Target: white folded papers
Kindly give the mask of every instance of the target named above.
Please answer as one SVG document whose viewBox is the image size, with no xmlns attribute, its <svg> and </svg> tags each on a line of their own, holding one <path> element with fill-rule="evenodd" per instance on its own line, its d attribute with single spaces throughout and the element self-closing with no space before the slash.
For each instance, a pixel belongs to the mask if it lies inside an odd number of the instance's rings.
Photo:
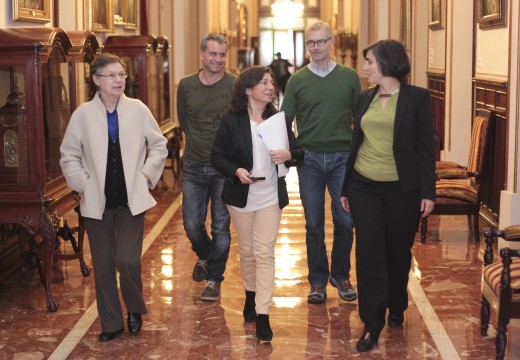
<svg viewBox="0 0 520 360">
<path fill-rule="evenodd" d="M 289 145 L 285 115 L 283 111 L 277 113 L 259 124 L 257 128 L 258 134 L 265 145 L 270 150 L 290 150 Z M 278 166 L 278 176 L 281 177 L 286 175 L 289 170 L 283 163 Z"/>
</svg>

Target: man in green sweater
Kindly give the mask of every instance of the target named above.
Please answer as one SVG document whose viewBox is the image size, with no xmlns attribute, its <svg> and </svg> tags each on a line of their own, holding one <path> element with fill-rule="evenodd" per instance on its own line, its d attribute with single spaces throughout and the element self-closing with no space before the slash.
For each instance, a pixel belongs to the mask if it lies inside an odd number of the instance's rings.
<svg viewBox="0 0 520 360">
<path fill-rule="evenodd" d="M 305 152 L 304 162 L 298 169 L 300 193 L 306 221 L 306 241 L 309 273 L 308 278 L 311 287 L 308 297 L 308 303 L 323 303 L 327 296 L 326 290 L 327 282 L 338 289 L 339 295 L 343 300 L 352 301 L 358 297 L 350 282 L 350 256 L 353 240 L 353 222 L 349 214 L 342 209 L 340 202 L 340 195 L 347 160 L 349 155 L 352 135 L 352 112 L 361 89 L 359 77 L 353 69 L 335 63 L 331 58 L 330 51 L 334 44 L 334 37 L 329 24 L 319 21 L 308 26 L 305 31 L 305 43 L 310 54 L 311 62 L 291 76 L 288 82 L 281 109 L 291 119 L 295 119 L 297 138 Z M 327 187 L 332 201 L 331 206 L 334 230 L 330 271 L 325 241 L 324 221 L 325 217 L 325 191 Z"/>
<path fill-rule="evenodd" d="M 220 284 L 223 280 L 230 247 L 230 218 L 221 196 L 225 178 L 211 164 L 210 158 L 213 142 L 221 121 L 221 115 L 230 103 L 232 87 L 236 80 L 235 76 L 224 71 L 229 42 L 222 34 L 209 34 L 200 41 L 200 56 L 203 66 L 201 70 L 182 79 L 179 84 L 177 96 L 177 112 L 180 126 L 186 135 L 186 140 L 183 160 L 182 201 L 183 222 L 186 233 L 198 258 L 192 273 L 193 280 L 197 282 L 207 280 L 201 298 L 203 300 L 212 301 L 220 299 Z M 206 223 L 208 205 L 211 199 L 211 237 L 207 234 Z"/>
</svg>

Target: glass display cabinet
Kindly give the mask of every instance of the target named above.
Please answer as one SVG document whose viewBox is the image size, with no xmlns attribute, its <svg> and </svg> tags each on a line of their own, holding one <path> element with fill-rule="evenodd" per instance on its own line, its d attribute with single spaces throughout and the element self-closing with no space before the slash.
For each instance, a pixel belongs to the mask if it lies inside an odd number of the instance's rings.
<svg viewBox="0 0 520 360">
<path fill-rule="evenodd" d="M 75 85 L 71 87 L 71 104 L 73 111 L 80 105 L 91 100 L 95 96 L 95 91 L 90 82 L 90 65 L 96 56 L 100 51 L 100 45 L 97 38 L 93 32 L 89 31 L 67 31 L 73 47 L 69 51 L 69 56 L 72 72 L 71 83 Z"/>
<path fill-rule="evenodd" d="M 157 37 L 153 35 L 132 35 L 128 36 L 120 35 L 116 35 L 107 37 L 102 51 L 116 54 L 125 60 L 127 67 L 128 77 L 125 92 L 127 96 L 139 99 L 148 106 L 158 123 L 164 135 L 171 133 L 173 128 L 173 123 L 170 114 L 169 73 L 168 40 L 164 37 Z M 161 93 L 161 89 L 167 90 Z"/>
<path fill-rule="evenodd" d="M 115 35 L 107 37 L 102 51 L 112 53 L 121 57 L 126 63 L 128 75 L 125 94 L 130 97 L 137 98 L 147 105 L 158 123 L 164 136 L 168 139 L 168 145 L 169 153 L 168 158 L 172 160 L 171 165 L 167 165 L 165 169 L 172 169 L 175 179 L 178 178 L 181 166 L 179 145 L 182 141 L 182 132 L 175 126 L 171 114 L 170 95 L 170 84 L 169 43 L 167 38 L 163 36 L 145 35 Z M 166 187 L 163 181 L 163 188 Z"/>
<path fill-rule="evenodd" d="M 157 39 L 158 45 L 156 51 L 159 72 L 158 91 L 160 95 L 159 104 L 159 116 L 158 121 L 162 127 L 168 130 L 173 123 L 173 130 L 169 131 L 163 132 L 168 139 L 168 159 L 171 161 L 165 165 L 165 170 L 171 170 L 175 180 L 179 179 L 182 167 L 181 157 L 183 142 L 183 134 L 178 123 L 174 123 L 171 115 L 170 96 L 170 73 L 169 52 L 170 48 L 168 39 L 164 36 L 159 36 Z M 165 181 L 162 186 L 165 187 Z"/>
<path fill-rule="evenodd" d="M 71 81 L 70 92 L 71 113 L 80 105 L 91 100 L 95 94 L 95 88 L 90 81 L 90 65 L 95 58 L 100 52 L 100 45 L 97 38 L 93 32 L 89 31 L 69 31 L 67 33 L 72 45 L 68 52 L 67 58 L 69 63 Z M 78 205 L 74 209 L 78 214 L 78 226 L 77 231 L 78 241 L 74 238 L 73 234 L 66 221 L 58 230 L 58 235 L 64 239 L 70 241 L 75 252 L 71 254 L 59 253 L 55 253 L 54 259 L 65 260 L 79 259 L 80 269 L 84 276 L 89 276 L 90 270 L 83 258 L 83 247 L 85 231 L 84 221 Z M 78 200 L 80 194 L 73 194 Z"/>
<path fill-rule="evenodd" d="M 169 83 L 170 77 L 169 50 L 169 44 L 168 39 L 164 36 L 158 36 L 157 41 L 158 45 L 156 50 L 157 58 L 157 68 L 159 69 L 158 76 L 158 94 L 160 94 L 159 101 L 159 116 L 157 120 L 161 126 L 169 126 L 172 122 L 170 111 L 170 87 Z"/>
<path fill-rule="evenodd" d="M 43 264 L 39 268 L 42 281 L 45 288 L 48 311 L 55 312 L 58 307 L 52 296 L 50 286 L 51 268 L 56 246 L 57 235 L 64 235 L 60 224 L 62 217 L 78 205 L 78 197 L 66 184 L 59 165 L 60 155 L 59 148 L 73 110 L 85 97 L 77 88 L 82 82 L 76 82 L 76 66 L 85 67 L 99 47 L 90 34 L 73 45 L 67 33 L 59 28 L 14 28 L 0 30 L 0 224 L 19 224 L 33 236 L 40 235 L 43 240 Z M 88 275 L 88 268 L 83 267 L 82 251 L 75 249 L 74 258 L 80 258 L 83 275 Z"/>
</svg>

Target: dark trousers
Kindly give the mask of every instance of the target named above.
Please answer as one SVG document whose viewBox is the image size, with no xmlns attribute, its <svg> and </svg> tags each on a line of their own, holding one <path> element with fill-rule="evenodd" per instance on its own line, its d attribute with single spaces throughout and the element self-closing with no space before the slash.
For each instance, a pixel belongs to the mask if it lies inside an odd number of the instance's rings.
<svg viewBox="0 0 520 360">
<path fill-rule="evenodd" d="M 142 292 L 141 262 L 144 228 L 144 212 L 135 216 L 132 215 L 128 207 L 119 206 L 118 208 L 105 209 L 101 220 L 85 218 L 85 224 L 90 246 L 94 273 L 97 306 L 103 332 L 112 332 L 124 328 L 124 322 L 117 284 L 117 271 L 119 271 L 119 279 L 122 295 L 127 311 L 136 313 L 145 314 L 147 311 Z"/>
<path fill-rule="evenodd" d="M 360 317 L 364 323 L 366 330 L 377 336 L 385 325 L 385 317 L 387 307 L 390 314 L 401 316 L 408 306 L 408 295 L 407 291 L 408 277 L 411 264 L 411 251 L 420 216 L 420 202 L 418 190 L 407 193 L 402 192 L 399 181 L 385 182 L 372 181 L 354 171 L 349 177 L 347 195 L 354 223 L 356 242 L 356 266 L 358 286 L 358 304 Z"/>
</svg>

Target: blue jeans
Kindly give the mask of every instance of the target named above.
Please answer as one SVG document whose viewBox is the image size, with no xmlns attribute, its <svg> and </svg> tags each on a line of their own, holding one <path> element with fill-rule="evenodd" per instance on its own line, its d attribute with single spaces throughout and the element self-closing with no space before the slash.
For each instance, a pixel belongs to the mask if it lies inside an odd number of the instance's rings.
<svg viewBox="0 0 520 360">
<path fill-rule="evenodd" d="M 346 162 L 351 152 L 322 153 L 305 150 L 305 156 L 303 164 L 298 167 L 300 193 L 306 221 L 306 241 L 309 273 L 308 278 L 311 285 L 326 285 L 330 276 L 337 281 L 348 280 L 351 266 L 350 256 L 353 240 L 353 222 L 351 216 L 342 209 L 340 202 L 340 197 L 345 171 Z M 333 242 L 330 272 L 325 242 L 325 191 L 327 187 L 332 201 L 331 205 L 333 224 Z"/>
<path fill-rule="evenodd" d="M 200 259 L 208 261 L 208 272 L 207 279 L 220 283 L 224 278 L 224 273 L 229 255 L 230 245 L 230 217 L 221 196 L 224 183 L 224 176 L 211 166 L 193 164 L 185 161 L 183 165 L 183 172 L 182 189 L 183 199 L 182 203 L 183 223 L 187 236 L 192 245 L 192 249 Z M 206 229 L 206 222 L 208 207 L 211 198 L 211 239 Z"/>
</svg>

